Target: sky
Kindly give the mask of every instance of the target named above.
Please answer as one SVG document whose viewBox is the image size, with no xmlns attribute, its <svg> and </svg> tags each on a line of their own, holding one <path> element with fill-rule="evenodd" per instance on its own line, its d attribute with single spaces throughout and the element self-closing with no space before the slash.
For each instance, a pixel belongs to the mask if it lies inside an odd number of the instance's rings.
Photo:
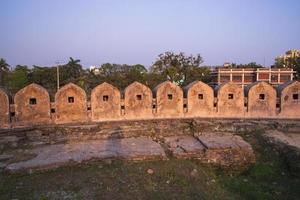
<svg viewBox="0 0 300 200">
<path fill-rule="evenodd" d="M 300 0 L 294 0 L 0 0 L 0 58 L 4 58 L 12 67 L 18 64 L 29 65 L 53 66 L 57 60 L 62 63 L 67 62 L 69 57 L 80 59 L 82 64 L 86 67 L 93 65 L 100 65 L 104 63 L 133 64 L 141 64 L 148 66 L 155 62 L 159 54 L 169 50 L 176 53 L 183 52 L 187 55 L 194 54 L 200 54 L 204 61 L 203 65 L 221 65 L 225 62 L 244 63 L 255 62 L 267 66 L 273 65 L 275 57 L 291 49 L 300 49 Z"/>
</svg>

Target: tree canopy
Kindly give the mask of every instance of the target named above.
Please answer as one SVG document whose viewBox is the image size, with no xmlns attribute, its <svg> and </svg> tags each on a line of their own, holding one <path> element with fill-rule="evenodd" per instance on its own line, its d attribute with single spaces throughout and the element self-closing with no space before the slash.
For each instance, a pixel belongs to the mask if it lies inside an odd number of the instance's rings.
<svg viewBox="0 0 300 200">
<path fill-rule="evenodd" d="M 196 79 L 201 79 L 205 75 L 207 75 L 207 69 L 205 68 L 201 68 L 200 66 L 203 62 L 203 60 L 200 54 L 193 56 L 194 55 L 187 56 L 183 53 L 182 52 L 178 54 L 171 52 L 166 52 L 164 53 L 159 55 L 158 58 L 151 68 L 151 72 L 158 75 L 163 79 L 168 80 L 175 83 L 179 85 L 184 85 Z"/>
</svg>

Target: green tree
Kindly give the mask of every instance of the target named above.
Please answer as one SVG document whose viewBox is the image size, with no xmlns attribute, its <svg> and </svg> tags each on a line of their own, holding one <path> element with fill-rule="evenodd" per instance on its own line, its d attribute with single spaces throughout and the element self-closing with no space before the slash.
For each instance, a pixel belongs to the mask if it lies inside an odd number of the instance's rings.
<svg viewBox="0 0 300 200">
<path fill-rule="evenodd" d="M 4 76 L 8 74 L 7 73 L 9 72 L 9 67 L 10 67 L 8 63 L 7 63 L 5 59 L 1 58 L 0 61 L 0 86 L 4 86 Z"/>
<path fill-rule="evenodd" d="M 295 79 L 298 80 L 300 80 L 300 51 L 296 50 L 290 50 L 286 52 L 284 56 L 280 56 L 275 58 L 275 67 L 278 68 L 290 68 L 297 72 L 296 73 Z"/>
<path fill-rule="evenodd" d="M 234 68 L 262 68 L 263 66 L 259 64 L 258 64 L 255 62 L 251 62 L 247 64 L 240 64 L 232 63 L 231 67 Z"/>
<path fill-rule="evenodd" d="M 56 91 L 57 86 L 56 77 L 56 67 L 46 67 L 38 66 L 34 65 L 32 69 L 30 70 L 29 79 L 30 82 L 36 83 L 42 86 L 47 89 L 50 94 L 51 98 L 53 98 Z"/>
<path fill-rule="evenodd" d="M 29 73 L 30 71 L 27 66 L 17 65 L 13 71 L 9 74 L 8 79 L 8 88 L 14 93 L 21 89 L 27 85 L 28 85 L 29 81 L 28 76 L 29 78 Z"/>
<path fill-rule="evenodd" d="M 84 71 L 81 64 L 79 59 L 73 59 L 71 56 L 70 59 L 67 64 L 59 66 L 60 72 L 60 83 L 63 85 L 70 82 L 74 82 L 76 83 L 80 79 L 84 72 Z"/>
<path fill-rule="evenodd" d="M 183 53 L 176 54 L 172 52 L 166 52 L 164 53 L 159 55 L 157 61 L 155 62 L 151 68 L 151 72 L 162 76 L 162 77 L 165 81 L 166 79 L 176 83 L 179 85 L 184 85 L 190 82 L 194 79 L 197 78 L 194 72 L 198 72 L 200 66 L 203 62 L 202 58 L 199 54 L 195 56 L 191 55 L 192 56 L 187 56 Z"/>
</svg>

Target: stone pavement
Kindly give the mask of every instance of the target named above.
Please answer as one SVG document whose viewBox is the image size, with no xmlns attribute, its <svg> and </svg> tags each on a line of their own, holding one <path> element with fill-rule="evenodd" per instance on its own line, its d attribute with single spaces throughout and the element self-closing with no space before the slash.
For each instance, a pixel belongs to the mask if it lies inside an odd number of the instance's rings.
<svg viewBox="0 0 300 200">
<path fill-rule="evenodd" d="M 71 144 L 58 144 L 45 146 L 34 149 L 28 153 L 37 155 L 32 159 L 15 163 L 10 164 L 5 168 L 10 171 L 16 171 L 24 169 L 39 168 L 37 169 L 46 168 L 51 168 L 61 166 L 71 162 L 79 163 L 90 160 L 115 158 L 131 160 L 136 160 L 155 159 L 153 158 L 162 159 L 167 158 L 163 149 L 158 143 L 154 142 L 150 139 L 143 137 L 138 138 L 112 139 L 105 140 L 88 141 Z"/>
<path fill-rule="evenodd" d="M 204 134 L 196 136 L 186 135 L 165 137 L 157 142 L 148 137 L 126 138 L 120 139 L 113 138 L 102 140 L 90 140 L 73 143 L 46 145 L 27 150 L 26 151 L 27 156 L 17 155 L 19 151 L 12 155 L 1 155 L 3 158 L 2 166 L 5 170 L 13 172 L 21 170 L 38 169 L 46 169 L 53 168 L 74 163 L 80 163 L 92 160 L 118 159 L 131 160 L 147 160 L 160 159 L 164 160 L 168 158 L 165 152 L 169 152 L 169 155 L 179 159 L 196 159 L 201 161 L 201 163 L 214 165 L 225 168 L 236 167 L 243 170 L 251 165 L 255 162 L 255 156 L 251 146 L 240 137 L 231 135 Z M 22 160 L 14 160 L 13 157 L 22 157 Z"/>
</svg>

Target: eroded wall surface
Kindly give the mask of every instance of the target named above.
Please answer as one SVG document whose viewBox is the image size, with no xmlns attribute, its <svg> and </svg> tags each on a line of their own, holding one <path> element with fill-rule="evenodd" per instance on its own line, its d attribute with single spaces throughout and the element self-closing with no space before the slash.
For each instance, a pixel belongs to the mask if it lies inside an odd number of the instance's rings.
<svg viewBox="0 0 300 200">
<path fill-rule="evenodd" d="M 260 82 L 253 85 L 244 91 L 241 86 L 232 83 L 228 83 L 215 88 L 215 92 L 207 85 L 201 82 L 194 82 L 184 88 L 185 95 L 179 86 L 167 81 L 159 85 L 152 91 L 146 86 L 140 83 L 135 82 L 127 87 L 124 92 L 124 99 L 117 88 L 109 84 L 104 83 L 94 88 L 91 94 L 91 102 L 87 102 L 87 96 L 84 90 L 75 84 L 70 83 L 61 88 L 55 95 L 55 102 L 50 102 L 48 92 L 43 88 L 36 84 L 32 84 L 24 88 L 17 93 L 14 98 L 14 104 L 9 105 L 9 100 L 4 91 L 0 90 L 0 127 L 3 128 L 18 126 L 30 126 L 38 124 L 57 123 L 55 124 L 74 123 L 85 123 L 91 121 L 125 120 L 130 119 L 136 120 L 143 119 L 196 117 L 229 118 L 243 119 L 248 118 L 289 118 L 300 119 L 300 83 L 296 81 L 281 85 L 277 89 L 277 93 L 271 86 L 266 83 Z"/>
<path fill-rule="evenodd" d="M 47 90 L 42 87 L 42 86 L 35 84 L 30 84 L 16 93 L 14 97 L 15 109 L 15 123 L 19 125 L 24 125 L 49 123 L 50 121 L 50 98 Z"/>
<path fill-rule="evenodd" d="M 7 95 L 4 91 L 0 89 L 0 128 L 5 128 L 9 126 L 9 100 Z"/>
<path fill-rule="evenodd" d="M 300 116 L 300 83 L 296 81 L 294 82 L 293 82 L 284 86 L 283 87 L 281 91 L 280 100 L 281 109 L 280 112 L 280 117 L 292 118 L 294 117 L 299 118 Z"/>
<path fill-rule="evenodd" d="M 197 116 L 202 117 L 209 117 L 213 115 L 214 111 L 214 93 L 212 88 L 206 84 L 200 81 L 196 81 L 191 83 L 186 87 L 184 89 L 186 94 L 187 102 L 187 111 L 186 116 L 193 117 Z"/>
<path fill-rule="evenodd" d="M 178 86 L 168 81 L 167 81 L 158 85 L 154 90 L 156 94 L 156 116 L 159 117 L 167 117 L 165 118 L 174 117 L 182 117 L 183 115 L 183 93 L 182 89 Z"/>
<path fill-rule="evenodd" d="M 120 118 L 121 111 L 120 98 L 120 91 L 115 87 L 107 83 L 102 83 L 93 89 L 91 95 L 91 101 L 92 121 L 102 121 L 118 119 Z"/>
<path fill-rule="evenodd" d="M 259 82 L 249 86 L 250 87 L 246 89 L 247 94 L 248 92 L 247 116 L 253 118 L 272 118 L 277 115 L 276 114 L 276 91 L 272 86 L 265 82 Z"/>
<path fill-rule="evenodd" d="M 78 86 L 72 83 L 69 83 L 63 87 L 56 93 L 55 98 L 55 122 L 59 124 L 66 123 L 84 122 L 88 121 L 87 110 L 87 99 L 86 94 L 84 90 Z"/>
<path fill-rule="evenodd" d="M 233 117 L 235 118 L 244 117 L 244 110 L 245 112 L 244 103 L 244 92 L 241 86 L 231 83 L 227 83 L 223 85 L 222 84 L 219 88 L 215 88 L 217 89 L 217 99 L 218 97 L 217 108 L 218 116 L 221 117 Z"/>
<path fill-rule="evenodd" d="M 152 91 L 146 86 L 138 82 L 135 82 L 125 88 L 124 93 L 124 112 L 125 116 L 123 116 L 127 119 L 146 119 L 151 118 L 153 117 L 152 106 Z"/>
</svg>

